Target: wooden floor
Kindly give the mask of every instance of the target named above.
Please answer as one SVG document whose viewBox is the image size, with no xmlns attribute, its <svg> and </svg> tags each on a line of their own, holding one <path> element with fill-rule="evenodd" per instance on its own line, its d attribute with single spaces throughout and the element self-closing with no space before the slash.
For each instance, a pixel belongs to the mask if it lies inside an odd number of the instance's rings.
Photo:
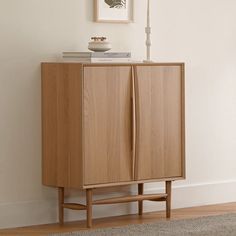
<svg viewBox="0 0 236 236">
<path fill-rule="evenodd" d="M 28 227 L 11 229 L 4 230 L 0 230 L 0 235 L 45 235 L 51 233 L 59 233 L 77 231 L 82 230 L 86 230 L 86 222 L 70 222 L 72 223 L 67 223 L 63 226 L 60 226 L 57 224 L 44 225 Z M 93 228 L 102 228 L 107 227 L 122 226 L 130 224 L 150 223 L 160 221 L 166 221 L 165 216 L 165 212 L 156 212 L 154 213 L 146 213 L 142 216 L 134 215 L 123 216 L 117 217 L 112 217 L 94 220 L 93 221 Z M 231 213 L 236 213 L 236 203 L 226 203 L 228 204 L 223 204 L 206 206 L 189 208 L 172 210 L 172 216 L 171 220 L 183 219 L 194 218 L 204 216 L 218 215 L 222 214 Z"/>
</svg>

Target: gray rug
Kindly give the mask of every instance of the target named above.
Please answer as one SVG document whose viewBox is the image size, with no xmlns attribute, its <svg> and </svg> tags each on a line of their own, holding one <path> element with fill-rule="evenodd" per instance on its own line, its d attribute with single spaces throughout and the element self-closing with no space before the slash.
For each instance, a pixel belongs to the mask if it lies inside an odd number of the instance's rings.
<svg viewBox="0 0 236 236">
<path fill-rule="evenodd" d="M 180 220 L 166 221 L 148 224 L 132 225 L 122 227 L 110 228 L 99 229 L 88 231 L 84 231 L 71 233 L 57 234 L 52 234 L 49 236 L 120 236 L 124 235 L 133 236 L 139 236 L 143 235 L 152 236 L 236 236 L 236 214 L 226 214 L 226 215 L 203 217 L 194 219 Z"/>
</svg>

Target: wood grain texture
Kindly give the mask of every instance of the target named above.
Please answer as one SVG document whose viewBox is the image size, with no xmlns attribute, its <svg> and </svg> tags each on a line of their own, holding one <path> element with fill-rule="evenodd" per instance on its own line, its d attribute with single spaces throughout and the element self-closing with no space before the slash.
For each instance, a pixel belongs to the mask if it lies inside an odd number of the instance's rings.
<svg viewBox="0 0 236 236">
<path fill-rule="evenodd" d="M 135 79 L 134 68 L 132 65 L 132 69 L 131 73 L 132 75 L 131 92 L 132 101 L 131 103 L 132 109 L 131 114 L 132 112 L 131 119 L 130 117 L 132 124 L 132 135 L 131 133 L 132 139 L 132 180 L 136 179 L 135 178 L 135 170 L 136 152 L 136 105 L 135 88 Z"/>
<path fill-rule="evenodd" d="M 181 135 L 182 145 L 182 176 L 185 180 L 186 176 L 186 167 L 185 162 L 186 164 L 185 155 L 185 65 L 184 63 L 180 65 L 181 69 L 181 91 L 182 101 L 181 108 L 182 106 L 181 112 L 182 118 L 181 116 L 182 121 L 181 125 L 182 129 Z"/>
<path fill-rule="evenodd" d="M 166 181 L 165 186 L 166 184 L 166 192 L 167 196 L 166 201 L 166 217 L 169 218 L 171 217 L 171 190 L 172 182 L 170 181 Z"/>
<path fill-rule="evenodd" d="M 104 199 L 98 200 L 93 201 L 93 205 L 113 204 L 118 203 L 123 203 L 132 202 L 148 200 L 154 200 L 161 199 L 167 197 L 167 194 L 163 193 L 164 194 L 159 193 L 161 194 L 151 194 L 137 195 L 129 196 L 117 197 L 108 199 Z"/>
<path fill-rule="evenodd" d="M 82 65 L 73 63 L 68 64 L 56 63 L 42 63 L 42 134 L 43 156 L 42 166 L 43 172 L 43 184 L 53 186 L 77 188 L 81 187 L 83 183 L 82 154 Z"/>
<path fill-rule="evenodd" d="M 64 203 L 63 206 L 63 208 L 74 210 L 87 210 L 87 209 L 86 205 L 74 203 Z"/>
<path fill-rule="evenodd" d="M 58 186 L 74 188 L 84 188 L 103 187 L 150 182 L 181 179 L 185 177 L 184 142 L 184 63 L 122 64 L 87 64 L 83 65 L 79 63 L 42 63 L 42 112 L 43 134 L 43 183 L 50 186 Z M 135 77 L 133 72 L 131 68 L 135 68 Z M 135 173 L 136 181 L 132 178 Z M 135 141 L 138 135 L 140 140 Z M 181 148 L 181 160 L 179 153 Z M 178 104 L 172 106 L 168 104 Z M 161 142 L 156 142 L 159 138 Z M 182 147 L 179 146 L 181 140 Z M 176 151 L 176 155 L 171 155 Z M 83 180 L 86 175 L 87 180 Z M 173 99 L 176 95 L 177 100 Z M 132 111 L 137 118 L 133 116 Z M 143 107 L 144 111 L 140 112 Z M 161 115 L 157 112 L 161 111 Z"/>
<path fill-rule="evenodd" d="M 167 177 L 163 178 L 151 179 L 136 181 L 131 181 L 117 182 L 102 184 L 97 184 L 85 185 L 84 184 L 83 189 L 96 188 L 101 188 L 112 187 L 121 186 L 137 184 L 142 183 L 151 183 L 156 182 L 169 181 L 167 180 L 171 181 L 184 180 L 184 178 L 182 177 Z"/>
<path fill-rule="evenodd" d="M 92 197 L 92 189 L 87 189 L 86 192 L 86 198 L 87 214 L 87 227 L 90 228 L 92 227 L 92 200 L 93 202 Z"/>
<path fill-rule="evenodd" d="M 132 166 L 132 159 L 131 126 L 131 67 L 84 67 L 84 109 L 83 113 L 84 141 L 84 184 L 87 185 L 92 184 L 113 183 L 124 181 L 132 181 L 132 176 L 131 172 Z"/>
<path fill-rule="evenodd" d="M 182 109 L 183 111 L 183 93 L 184 93 L 182 85 L 183 81 L 181 65 L 173 65 L 171 66 L 135 66 L 136 76 L 135 84 L 136 98 L 137 139 L 136 144 L 136 180 L 155 179 L 169 177 L 179 177 L 183 176 L 183 169 L 184 155 L 183 144 L 184 140 L 182 132 L 184 132 L 182 128 L 184 119 Z"/>
<path fill-rule="evenodd" d="M 85 67 L 95 67 L 93 66 L 100 67 L 110 67 L 119 66 L 124 67 L 137 66 L 148 67 L 165 66 L 178 66 L 183 67 L 184 65 L 184 63 L 182 62 L 168 62 L 150 63 L 144 63 L 140 62 L 136 63 L 110 63 L 112 62 L 106 63 L 95 63 L 89 62 L 91 63 L 83 63 L 81 64 Z M 61 63 L 64 64 L 66 63 Z"/>
<path fill-rule="evenodd" d="M 143 202 L 141 199 L 138 203 L 138 211 L 139 215 L 142 215 L 143 213 Z M 143 195 L 144 193 L 144 184 L 142 183 L 140 184 L 138 184 L 138 193 L 139 195 Z"/>
</svg>

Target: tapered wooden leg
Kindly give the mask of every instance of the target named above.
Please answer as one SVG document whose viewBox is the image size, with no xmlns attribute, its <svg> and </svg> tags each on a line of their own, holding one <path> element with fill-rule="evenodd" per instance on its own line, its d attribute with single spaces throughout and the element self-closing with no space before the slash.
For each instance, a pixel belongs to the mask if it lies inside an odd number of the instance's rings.
<svg viewBox="0 0 236 236">
<path fill-rule="evenodd" d="M 171 217 L 171 188 L 172 182 L 170 181 L 166 181 L 166 192 L 167 196 L 166 203 L 166 217 L 169 218 Z"/>
<path fill-rule="evenodd" d="M 59 202 L 58 200 L 59 217 L 59 221 L 60 225 L 63 225 L 64 223 L 64 206 L 63 208 L 64 200 L 64 187 L 59 187 L 58 190 L 58 196 Z"/>
<path fill-rule="evenodd" d="M 142 183 L 138 184 L 138 193 L 139 195 L 143 195 L 144 191 L 144 185 L 145 184 Z M 142 215 L 143 213 L 143 201 L 138 201 L 138 203 L 139 215 Z"/>
<path fill-rule="evenodd" d="M 87 189 L 86 192 L 87 212 L 87 227 L 90 228 L 92 227 L 92 189 Z"/>
</svg>

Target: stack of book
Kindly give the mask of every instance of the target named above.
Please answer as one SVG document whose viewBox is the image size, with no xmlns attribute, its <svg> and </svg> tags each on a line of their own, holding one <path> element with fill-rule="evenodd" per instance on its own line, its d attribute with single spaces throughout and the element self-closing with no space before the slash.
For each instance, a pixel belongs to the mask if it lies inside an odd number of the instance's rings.
<svg viewBox="0 0 236 236">
<path fill-rule="evenodd" d="M 91 63 L 96 62 L 96 63 L 119 62 L 123 63 L 127 62 L 131 62 L 131 53 L 129 52 L 63 52 L 62 57 L 64 61 L 72 61 L 88 63 L 91 62 Z"/>
</svg>

